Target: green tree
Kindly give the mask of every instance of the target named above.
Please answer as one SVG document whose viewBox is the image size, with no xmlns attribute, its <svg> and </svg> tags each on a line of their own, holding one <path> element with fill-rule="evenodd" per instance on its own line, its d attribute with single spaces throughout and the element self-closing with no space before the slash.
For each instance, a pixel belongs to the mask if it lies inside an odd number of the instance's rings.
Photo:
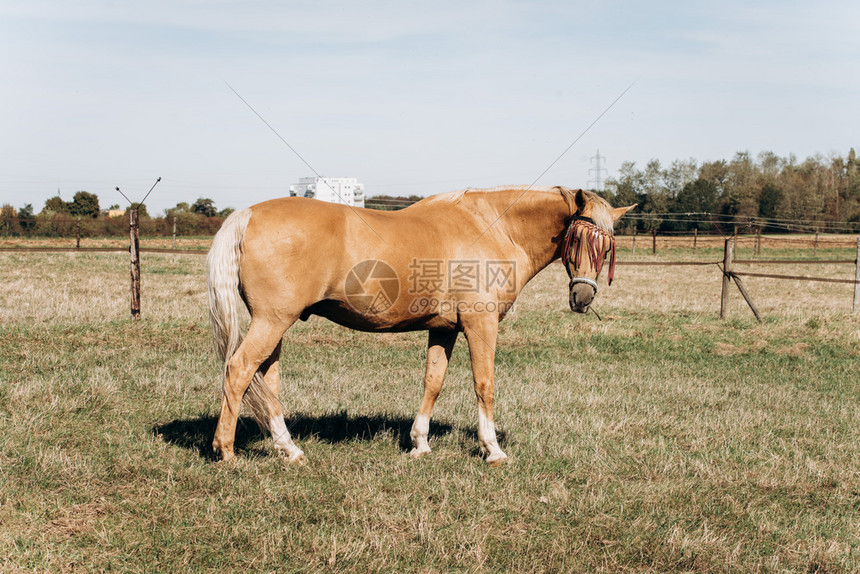
<svg viewBox="0 0 860 574">
<path fill-rule="evenodd" d="M 779 181 L 782 193 L 778 208 L 778 214 L 780 218 L 806 222 L 820 219 L 825 210 L 824 183 L 825 178 L 822 173 L 823 169 L 814 158 L 809 158 L 799 165 L 793 164 L 785 167 L 781 172 Z"/>
<path fill-rule="evenodd" d="M 628 205 L 641 202 L 644 197 L 643 175 L 641 171 L 637 170 L 635 166 L 635 162 L 626 161 L 621 164 L 618 177 L 607 179 L 606 186 L 615 198 L 615 203 L 619 205 Z"/>
<path fill-rule="evenodd" d="M 644 191 L 647 196 L 646 204 L 643 208 L 643 210 L 659 213 L 665 213 L 668 209 L 668 204 L 670 200 L 670 196 L 665 179 L 665 172 L 662 168 L 658 159 L 652 159 L 647 163 L 643 176 L 643 183 Z"/>
<path fill-rule="evenodd" d="M 845 165 L 846 193 L 847 199 L 860 202 L 860 171 L 856 157 L 854 148 L 851 147 Z"/>
<path fill-rule="evenodd" d="M 785 165 L 786 161 L 770 151 L 763 151 L 759 153 L 757 158 L 758 162 L 759 170 L 766 180 L 771 180 L 777 177 L 781 169 Z"/>
<path fill-rule="evenodd" d="M 228 207 L 218 212 L 217 216 L 224 218 L 228 217 L 229 215 L 235 211 L 235 209 L 231 207 Z"/>
<path fill-rule="evenodd" d="M 782 191 L 775 183 L 766 183 L 762 188 L 760 196 L 758 215 L 764 218 L 774 218 L 778 215 L 779 206 L 782 196 Z"/>
<path fill-rule="evenodd" d="M 213 200 L 208 198 L 198 198 L 191 207 L 191 211 L 207 217 L 214 217 L 218 213 L 215 207 Z"/>
<path fill-rule="evenodd" d="M 675 200 L 670 206 L 670 212 L 680 214 L 676 221 L 667 222 L 661 228 L 677 231 L 689 231 L 702 228 L 699 222 L 710 217 L 703 214 L 711 214 L 715 212 L 719 203 L 717 186 L 714 182 L 699 178 L 694 181 L 687 183 L 679 193 Z M 689 213 L 689 217 L 684 217 Z"/>
<path fill-rule="evenodd" d="M 19 229 L 17 219 L 14 208 L 9 204 L 4 204 L 0 209 L 0 232 L 7 234 L 17 233 Z"/>
<path fill-rule="evenodd" d="M 75 216 L 97 218 L 100 212 L 99 203 L 97 195 L 84 191 L 79 191 L 74 194 L 73 200 L 69 205 L 68 210 L 71 215 Z"/>
<path fill-rule="evenodd" d="M 642 189 L 644 193 L 644 200 L 640 204 L 640 213 L 647 217 L 643 221 L 647 230 L 656 227 L 660 227 L 663 219 L 659 214 L 668 213 L 671 199 L 665 180 L 665 173 L 658 159 L 652 159 L 647 164 L 642 176 Z"/>
<path fill-rule="evenodd" d="M 722 209 L 722 214 L 748 217 L 757 215 L 758 211 L 760 188 L 757 184 L 757 171 L 755 163 L 750 156 L 749 152 L 738 152 L 728 166 L 726 186 L 723 196 Z"/>
<path fill-rule="evenodd" d="M 69 204 L 63 200 L 58 194 L 46 200 L 43 212 L 64 213 L 68 213 Z"/>
<path fill-rule="evenodd" d="M 685 185 L 681 192 L 679 193 L 675 203 L 675 209 L 677 213 L 714 213 L 719 205 L 719 192 L 717 186 L 714 182 L 703 179 L 698 179 Z"/>
<path fill-rule="evenodd" d="M 36 226 L 36 219 L 32 204 L 25 204 L 25 206 L 20 209 L 18 213 L 18 221 L 23 232 L 31 232 Z"/>
<path fill-rule="evenodd" d="M 646 195 L 644 191 L 643 173 L 636 168 L 635 162 L 627 161 L 621 163 L 618 178 L 607 178 L 606 187 L 607 191 L 614 197 L 611 204 L 619 206 L 637 204 L 641 207 L 645 203 Z M 632 228 L 645 229 L 642 220 L 630 218 L 623 218 L 616 223 L 616 229 Z"/>
<path fill-rule="evenodd" d="M 664 181 L 669 197 L 673 200 L 679 195 L 686 185 L 696 180 L 698 176 L 698 166 L 694 157 L 687 160 L 677 160 L 673 161 L 668 169 L 664 173 Z"/>
</svg>

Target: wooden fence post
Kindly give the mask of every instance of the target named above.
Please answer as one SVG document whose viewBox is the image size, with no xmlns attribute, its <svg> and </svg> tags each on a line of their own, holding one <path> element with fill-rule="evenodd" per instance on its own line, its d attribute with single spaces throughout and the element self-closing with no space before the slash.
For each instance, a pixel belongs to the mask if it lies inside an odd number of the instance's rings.
<svg viewBox="0 0 860 574">
<path fill-rule="evenodd" d="M 735 223 L 734 227 L 733 236 L 733 247 L 736 251 L 737 248 L 738 234 L 738 227 Z"/>
<path fill-rule="evenodd" d="M 176 250 L 176 216 L 174 215 L 172 219 L 172 248 Z"/>
<path fill-rule="evenodd" d="M 818 241 L 819 237 L 819 233 L 817 230 L 815 234 L 814 245 L 814 257 L 817 257 Z"/>
<path fill-rule="evenodd" d="M 636 242 L 637 230 L 634 226 L 633 233 L 632 250 L 632 254 L 636 255 L 635 254 L 636 246 Z"/>
<path fill-rule="evenodd" d="M 728 315 L 729 292 L 734 251 L 733 247 L 733 238 L 725 239 L 725 246 L 723 266 L 723 272 L 721 296 L 720 319 L 725 319 Z"/>
<path fill-rule="evenodd" d="M 697 243 L 698 227 L 694 228 L 693 248 L 693 252 L 695 253 L 697 248 Z"/>
<path fill-rule="evenodd" d="M 729 293 L 731 280 L 734 280 L 741 294 L 747 303 L 759 323 L 763 322 L 760 314 L 750 295 L 747 291 L 740 277 L 733 272 L 734 242 L 733 238 L 725 239 L 725 248 L 723 266 L 723 274 L 721 294 L 721 300 L 720 319 L 727 319 L 728 313 Z"/>
<path fill-rule="evenodd" d="M 76 249 L 80 249 L 81 235 L 81 217 L 77 217 L 76 228 Z"/>
<path fill-rule="evenodd" d="M 138 320 L 140 317 L 140 270 L 139 247 L 139 213 L 138 208 L 131 207 L 129 211 L 130 215 L 130 252 L 131 274 L 131 312 L 132 320 Z"/>
<path fill-rule="evenodd" d="M 857 249 L 855 261 L 855 278 L 853 299 L 852 314 L 855 314 L 860 306 L 860 236 L 857 239 Z"/>
<path fill-rule="evenodd" d="M 657 231 L 655 226 L 653 229 L 652 227 L 652 254 L 656 254 L 656 241 Z"/>
<path fill-rule="evenodd" d="M 760 256 L 761 248 L 761 225 L 756 230 L 756 240 L 754 252 L 754 256 L 756 257 Z"/>
</svg>

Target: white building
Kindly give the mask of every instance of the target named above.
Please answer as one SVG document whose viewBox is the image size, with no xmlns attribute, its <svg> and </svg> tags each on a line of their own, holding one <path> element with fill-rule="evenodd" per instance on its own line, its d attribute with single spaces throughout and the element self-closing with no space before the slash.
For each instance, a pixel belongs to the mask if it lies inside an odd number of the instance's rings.
<svg viewBox="0 0 860 574">
<path fill-rule="evenodd" d="M 349 205 L 356 207 L 364 207 L 365 202 L 364 187 L 356 178 L 334 177 L 301 177 L 298 183 L 290 185 L 290 196 L 299 196 L 313 198 L 324 201 Z"/>
</svg>

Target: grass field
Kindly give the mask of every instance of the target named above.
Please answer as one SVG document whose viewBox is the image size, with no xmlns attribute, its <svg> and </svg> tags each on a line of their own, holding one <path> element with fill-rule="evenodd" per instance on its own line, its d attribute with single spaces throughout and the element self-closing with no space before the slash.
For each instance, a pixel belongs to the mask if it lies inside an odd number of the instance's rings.
<svg viewBox="0 0 860 574">
<path fill-rule="evenodd" d="M 767 320 L 759 326 L 734 290 L 730 320 L 718 320 L 720 277 L 717 267 L 624 267 L 632 255 L 622 249 L 614 286 L 602 289 L 595 304 L 603 319 L 569 313 L 563 268 L 552 264 L 527 287 L 498 336 L 496 415 L 502 445 L 512 460 L 502 468 L 489 468 L 477 454 L 475 401 L 464 340 L 459 341 L 431 426 L 431 454 L 416 461 L 405 456 L 410 425 L 420 400 L 425 334 L 357 334 L 314 317 L 287 332 L 281 363 L 283 402 L 292 434 L 309 458 L 307 467 L 286 466 L 248 418 L 240 421 L 236 464 L 214 463 L 210 449 L 220 395 L 219 369 L 208 334 L 203 256 L 143 254 L 143 320 L 129 322 L 127 254 L 0 254 L 0 571 L 74 572 L 78 571 L 467 572 L 860 572 L 860 315 L 851 315 L 851 286 L 748 278 L 747 286 Z M 779 267 L 779 273 L 852 278 L 853 266 Z M 641 248 L 638 261 L 691 259 L 691 250 L 666 250 L 654 257 Z M 819 258 L 850 259 L 854 250 L 821 248 Z M 721 254 L 701 248 L 695 257 L 718 261 Z"/>
</svg>

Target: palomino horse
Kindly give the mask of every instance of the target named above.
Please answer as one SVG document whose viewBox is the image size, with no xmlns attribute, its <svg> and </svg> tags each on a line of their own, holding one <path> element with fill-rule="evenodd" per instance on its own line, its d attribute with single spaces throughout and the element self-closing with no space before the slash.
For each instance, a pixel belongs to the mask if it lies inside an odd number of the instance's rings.
<svg viewBox="0 0 860 574">
<path fill-rule="evenodd" d="M 478 406 L 478 440 L 488 463 L 499 464 L 508 458 L 498 445 L 493 419 L 494 362 L 498 325 L 528 281 L 555 259 L 562 257 L 570 276 L 569 297 L 571 310 L 584 314 L 597 291 L 596 280 L 607 253 L 610 257 L 609 281 L 614 271 L 613 222 L 635 206 L 614 209 L 598 196 L 580 189 L 511 187 L 488 190 L 469 190 L 432 196 L 397 212 L 360 209 L 303 198 L 284 198 L 267 201 L 231 214 L 215 237 L 207 261 L 211 326 L 218 350 L 224 361 L 223 396 L 213 446 L 223 460 L 232 459 L 237 420 L 243 398 L 260 426 L 271 433 L 276 449 L 290 461 L 304 461 L 304 453 L 291 440 L 279 402 L 279 358 L 283 334 L 296 321 L 316 314 L 348 327 L 368 332 L 429 330 L 424 392 L 411 432 L 414 458 L 430 452 L 428 437 L 430 416 L 442 384 L 457 335 L 462 331 L 467 339 Z M 243 338 L 239 323 L 239 300 L 245 303 L 252 319 Z"/>
</svg>

